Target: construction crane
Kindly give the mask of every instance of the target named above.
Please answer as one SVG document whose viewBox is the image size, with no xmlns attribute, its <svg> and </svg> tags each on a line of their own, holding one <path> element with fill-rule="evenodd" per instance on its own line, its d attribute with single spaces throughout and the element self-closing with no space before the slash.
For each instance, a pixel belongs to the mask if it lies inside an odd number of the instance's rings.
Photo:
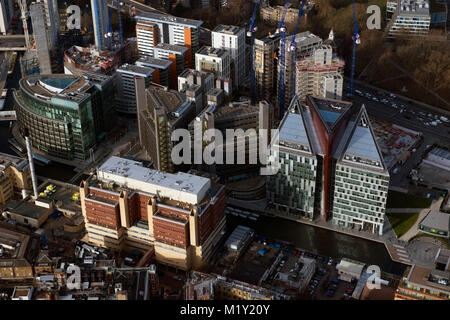
<svg viewBox="0 0 450 320">
<path fill-rule="evenodd" d="M 353 33 L 352 40 L 352 50 L 351 65 L 350 82 L 350 86 L 348 96 L 351 100 L 353 98 L 354 86 L 355 62 L 356 64 L 356 46 L 360 44 L 360 39 L 357 21 L 356 15 L 355 4 L 354 0 L 352 0 L 353 21 L 354 23 Z"/>
<path fill-rule="evenodd" d="M 284 7 L 283 14 L 276 32 L 281 34 L 280 45 L 281 48 L 280 51 L 281 52 L 279 62 L 280 71 L 279 82 L 280 87 L 279 104 L 279 119 L 281 120 L 284 115 L 285 91 L 285 51 L 286 33 L 285 18 L 287 10 L 288 9 L 290 0 L 286 0 Z"/>
<path fill-rule="evenodd" d="M 257 30 L 255 23 L 257 11 L 259 4 L 259 0 L 256 0 L 254 6 L 249 31 L 247 32 L 247 36 L 250 37 L 250 49 L 252 53 L 252 56 L 250 60 L 250 77 L 251 99 L 251 103 L 253 106 L 256 102 L 255 83 L 255 73 L 253 61 L 254 59 L 253 53 L 254 55 L 254 38 L 255 38 L 254 34 Z"/>
<path fill-rule="evenodd" d="M 23 25 L 24 33 L 25 37 L 25 41 L 27 50 L 31 47 L 27 21 L 28 12 L 27 5 L 27 1 L 25 0 L 19 0 L 19 4 L 21 12 L 21 17 Z"/>
<path fill-rule="evenodd" d="M 291 101 L 295 94 L 295 86 L 296 64 L 296 52 L 297 44 L 295 40 L 295 35 L 297 34 L 302 14 L 303 14 L 303 8 L 305 4 L 306 0 L 302 0 L 300 4 L 300 6 L 296 23 L 293 34 L 292 33 L 292 38 L 290 46 L 287 50 L 291 52 L 291 62 L 292 66 L 291 75 L 291 97 L 290 95 Z"/>
</svg>

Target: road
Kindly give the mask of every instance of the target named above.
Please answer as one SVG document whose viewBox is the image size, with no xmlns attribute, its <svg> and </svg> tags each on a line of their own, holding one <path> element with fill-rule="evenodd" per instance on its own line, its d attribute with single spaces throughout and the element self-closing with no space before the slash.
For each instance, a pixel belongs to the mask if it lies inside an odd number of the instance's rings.
<svg viewBox="0 0 450 320">
<path fill-rule="evenodd" d="M 429 124 L 445 114 L 427 109 L 423 106 L 413 103 L 408 103 L 397 97 L 393 98 L 383 94 L 380 94 L 375 90 L 356 85 L 355 88 L 361 92 L 370 94 L 371 98 L 355 94 L 353 101 L 358 105 L 364 104 L 370 116 L 376 117 L 394 124 L 423 133 L 423 142 L 406 162 L 401 166 L 396 174 L 391 174 L 391 185 L 405 187 L 410 183 L 407 177 L 409 173 L 421 160 L 427 146 L 436 143 L 440 145 L 450 147 L 450 123 L 441 122 L 434 126 Z M 388 103 L 384 104 L 379 101 L 374 101 L 372 97 L 376 97 L 378 100 L 387 99 Z M 392 104 L 396 104 L 397 108 L 393 107 Z"/>
</svg>

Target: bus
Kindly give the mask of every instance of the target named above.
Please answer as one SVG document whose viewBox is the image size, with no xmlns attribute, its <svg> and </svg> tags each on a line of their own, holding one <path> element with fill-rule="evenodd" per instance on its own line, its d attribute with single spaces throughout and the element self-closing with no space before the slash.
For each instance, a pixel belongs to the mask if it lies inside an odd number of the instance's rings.
<svg viewBox="0 0 450 320">
<path fill-rule="evenodd" d="M 12 138 L 11 138 L 9 139 L 8 140 L 9 145 L 12 149 L 12 150 L 19 154 L 20 156 L 24 156 L 26 153 L 26 149 L 17 142 L 16 139 Z"/>
<path fill-rule="evenodd" d="M 41 165 L 47 165 L 51 164 L 51 160 L 45 158 L 37 154 L 33 154 L 33 159 L 35 160 L 36 164 Z"/>
</svg>

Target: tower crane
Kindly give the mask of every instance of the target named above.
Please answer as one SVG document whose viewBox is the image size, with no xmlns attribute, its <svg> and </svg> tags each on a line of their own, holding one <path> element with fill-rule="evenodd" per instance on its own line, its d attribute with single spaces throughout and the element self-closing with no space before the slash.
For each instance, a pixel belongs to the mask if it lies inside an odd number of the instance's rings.
<svg viewBox="0 0 450 320">
<path fill-rule="evenodd" d="M 305 4 L 306 0 L 302 0 L 300 4 L 300 6 L 296 23 L 292 37 L 292 39 L 288 51 L 290 51 L 291 55 L 291 62 L 292 66 L 291 75 L 291 93 L 290 100 L 291 98 L 291 101 L 295 94 L 295 86 L 296 64 L 296 52 L 297 44 L 295 40 L 295 35 L 297 34 L 302 14 L 303 14 L 303 8 Z"/>
<path fill-rule="evenodd" d="M 352 52 L 351 63 L 350 84 L 350 88 L 348 96 L 351 100 L 353 98 L 354 86 L 355 62 L 356 64 L 356 46 L 360 44 L 361 43 L 359 33 L 356 15 L 355 2 L 356 1 L 352 0 L 353 21 L 354 23 L 353 33 L 352 40 Z"/>
<path fill-rule="evenodd" d="M 250 73 L 251 103 L 253 106 L 256 102 L 255 83 L 255 73 L 253 59 L 254 61 L 254 38 L 255 38 L 254 34 L 257 30 L 257 27 L 255 25 L 256 15 L 259 4 L 259 0 L 256 0 L 254 6 L 249 31 L 247 32 L 247 36 L 250 37 L 250 49 L 252 53 L 252 56 L 250 60 Z"/>
</svg>

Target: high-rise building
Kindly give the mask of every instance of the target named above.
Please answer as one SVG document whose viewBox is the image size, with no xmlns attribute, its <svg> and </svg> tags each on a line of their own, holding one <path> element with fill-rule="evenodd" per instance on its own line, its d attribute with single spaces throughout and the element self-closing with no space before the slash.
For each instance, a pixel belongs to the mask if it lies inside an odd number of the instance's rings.
<svg viewBox="0 0 450 320">
<path fill-rule="evenodd" d="M 38 0 L 36 1 L 44 4 L 45 15 L 46 19 L 46 23 L 49 35 L 50 49 L 54 49 L 57 47 L 58 37 L 58 33 L 60 29 L 60 22 L 59 15 L 58 0 Z"/>
<path fill-rule="evenodd" d="M 296 46 L 295 57 L 295 62 L 301 59 L 311 55 L 314 51 L 315 47 L 322 44 L 322 39 L 308 31 L 286 37 L 284 57 L 285 57 L 284 81 L 285 85 L 285 99 L 284 97 L 285 111 L 289 105 L 292 96 L 292 90 L 295 90 L 295 83 L 292 82 L 292 75 L 293 69 L 297 65 L 292 63 L 292 54 L 290 49 L 292 37 L 295 37 Z M 280 93 L 280 65 L 281 59 L 278 59 L 277 98 L 279 101 Z M 295 82 L 295 74 L 294 76 L 294 82 Z M 280 48 L 281 51 L 281 45 Z"/>
<path fill-rule="evenodd" d="M 333 54 L 331 45 L 321 45 L 314 48 L 313 54 L 305 58 L 301 59 L 296 62 L 296 92 L 300 97 L 301 101 L 305 101 L 307 95 L 311 95 L 321 97 L 341 100 L 342 95 L 343 83 L 344 60 L 338 58 Z"/>
<path fill-rule="evenodd" d="M 231 73 L 230 68 L 230 64 L 231 60 L 229 52 L 223 49 L 218 49 L 207 46 L 203 46 L 195 55 L 195 69 L 198 71 L 202 71 L 209 72 L 214 74 L 216 78 L 230 78 Z"/>
<path fill-rule="evenodd" d="M 214 88 L 214 77 L 212 73 L 205 72 L 199 71 L 192 69 L 185 69 L 178 77 L 178 91 L 182 91 L 192 85 L 199 85 L 201 89 L 202 95 L 202 101 L 203 101 L 201 110 L 196 110 L 197 114 L 201 112 L 204 107 L 206 107 L 207 101 L 207 95 L 210 90 Z"/>
<path fill-rule="evenodd" d="M 253 60 L 253 64 L 255 75 L 255 88 L 257 97 L 258 97 L 274 104 L 276 100 L 276 95 L 277 91 L 276 87 L 277 81 L 277 56 L 280 40 L 280 34 L 270 34 L 261 39 L 255 39 L 253 50 Z"/>
<path fill-rule="evenodd" d="M 215 178 L 180 172 L 173 174 L 165 173 L 145 167 L 139 162 L 113 156 L 98 168 L 97 173 L 80 184 L 80 201 L 90 242 L 119 251 L 123 249 L 144 251 L 154 248 L 157 262 L 185 270 L 201 267 L 211 256 L 216 249 L 222 236 L 225 225 L 225 187 L 217 183 Z"/>
<path fill-rule="evenodd" d="M 30 169 L 28 161 L 22 158 L 14 156 L 8 154 L 0 153 L 0 205 L 4 205 L 5 204 L 16 195 L 17 196 L 21 195 L 22 190 L 30 190 L 32 185 L 31 180 L 31 176 Z"/>
<path fill-rule="evenodd" d="M 107 0 L 91 0 L 92 21 L 94 29 L 95 45 L 99 51 L 103 51 L 109 48 L 109 40 L 108 34 L 109 30 L 109 16 L 107 4 Z"/>
<path fill-rule="evenodd" d="M 231 59 L 232 79 L 233 82 L 237 87 L 243 84 L 245 76 L 245 57 L 246 45 L 245 30 L 236 26 L 222 25 L 218 25 L 211 33 L 212 47 L 215 48 L 227 50 L 230 54 Z"/>
<path fill-rule="evenodd" d="M 129 114 L 136 115 L 136 102 L 135 77 L 139 77 L 145 79 L 145 87 L 148 88 L 151 82 L 154 69 L 135 65 L 125 64 L 116 70 L 117 96 L 117 111 Z"/>
<path fill-rule="evenodd" d="M 171 154 L 173 143 L 171 137 L 173 130 L 180 128 L 187 128 L 188 123 L 195 117 L 195 104 L 190 101 L 186 101 L 186 96 L 179 92 L 174 90 L 168 90 L 163 87 L 155 86 L 145 89 L 145 81 L 141 78 L 136 78 L 136 89 L 138 120 L 140 144 L 151 158 L 154 168 L 167 172 L 174 172 L 175 168 L 172 162 Z"/>
<path fill-rule="evenodd" d="M 279 133 L 272 141 L 270 147 L 274 162 L 273 166 L 279 169 L 277 173 L 267 177 L 267 197 L 270 204 L 274 209 L 313 219 L 320 215 L 324 221 L 331 219 L 335 224 L 347 227 L 356 227 L 366 231 L 382 234 L 389 181 L 389 174 L 376 141 L 367 113 L 364 106 L 357 110 L 351 103 L 338 100 L 307 96 L 305 104 L 301 104 L 299 97 L 295 96 L 288 111 L 279 125 Z"/>
<path fill-rule="evenodd" d="M 87 73 L 83 76 L 57 75 L 32 75 L 21 79 L 19 83 L 19 89 L 14 92 L 15 108 L 19 130 L 22 136 L 27 128 L 34 148 L 52 157 L 70 160 L 76 159 L 85 161 L 90 155 L 90 150 L 95 147 L 97 137 L 112 127 L 114 123 L 114 90 L 112 78 L 107 76 Z"/>
<path fill-rule="evenodd" d="M 32 3 L 29 8 L 32 22 L 34 42 L 36 47 L 36 53 L 39 64 L 39 69 L 41 74 L 52 74 L 52 67 L 50 55 L 51 55 L 51 38 L 47 24 L 47 20 L 45 14 L 45 9 L 43 3 Z"/>
<path fill-rule="evenodd" d="M 186 55 L 187 50 L 188 50 L 186 46 L 173 45 L 165 43 L 160 43 L 155 46 L 154 51 L 154 56 L 155 58 L 168 60 L 172 62 L 169 69 L 170 89 L 177 89 L 177 76 L 182 73 L 185 68 L 185 66 L 188 62 Z"/>
<path fill-rule="evenodd" d="M 153 12 L 140 13 L 135 16 L 136 20 L 136 33 L 138 50 L 140 55 L 144 55 L 154 57 L 154 48 L 160 43 L 165 43 L 187 47 L 186 56 L 186 67 L 191 68 L 194 66 L 195 53 L 199 47 L 199 28 L 203 22 L 195 20 L 182 18 Z"/>
<path fill-rule="evenodd" d="M 7 32 L 9 28 L 11 20 L 13 16 L 14 11 L 13 10 L 13 2 L 8 0 L 0 0 L 0 33 L 4 35 L 6 35 Z"/>
<path fill-rule="evenodd" d="M 390 28 L 388 34 L 391 37 L 402 35 L 424 35 L 428 33 L 430 26 L 431 18 L 428 0 L 398 0 L 396 3 L 388 2 L 387 11 L 387 15 L 391 17 L 388 18 L 394 21 L 389 25 Z"/>
</svg>

